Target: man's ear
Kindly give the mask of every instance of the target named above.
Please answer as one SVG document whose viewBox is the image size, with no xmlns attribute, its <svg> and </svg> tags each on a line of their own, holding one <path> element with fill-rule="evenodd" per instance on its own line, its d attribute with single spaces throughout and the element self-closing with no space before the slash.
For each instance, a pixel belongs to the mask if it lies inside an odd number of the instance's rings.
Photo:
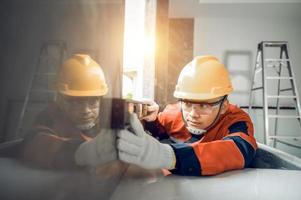
<svg viewBox="0 0 301 200">
<path fill-rule="evenodd" d="M 223 102 L 220 113 L 223 114 L 226 112 L 229 106 L 229 102 L 227 99 Z"/>
</svg>

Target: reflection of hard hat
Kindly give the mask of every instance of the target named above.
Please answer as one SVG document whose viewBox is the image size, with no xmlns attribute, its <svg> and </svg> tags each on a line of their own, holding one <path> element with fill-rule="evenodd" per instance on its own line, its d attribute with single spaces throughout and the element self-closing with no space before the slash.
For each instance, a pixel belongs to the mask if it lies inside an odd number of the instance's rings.
<svg viewBox="0 0 301 200">
<path fill-rule="evenodd" d="M 181 99 L 202 100 L 207 100 L 212 99 L 226 95 L 230 94 L 233 90 L 229 75 L 224 65 L 218 61 L 216 57 L 208 55 L 204 56 L 200 56 L 195 58 L 183 68 L 179 76 L 177 84 L 174 93 L 174 97 Z"/>
<path fill-rule="evenodd" d="M 72 96 L 103 96 L 108 92 L 108 88 L 105 79 L 103 71 L 99 65 L 88 55 L 80 54 L 74 54 L 62 64 L 58 76 L 58 92 L 65 95 Z"/>
</svg>

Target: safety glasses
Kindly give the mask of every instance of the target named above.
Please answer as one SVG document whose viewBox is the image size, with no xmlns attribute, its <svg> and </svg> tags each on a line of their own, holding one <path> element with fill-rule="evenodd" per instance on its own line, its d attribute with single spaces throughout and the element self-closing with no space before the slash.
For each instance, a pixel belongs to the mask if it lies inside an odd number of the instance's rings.
<svg viewBox="0 0 301 200">
<path fill-rule="evenodd" d="M 180 100 L 181 107 L 183 111 L 187 112 L 191 112 L 193 109 L 197 111 L 199 113 L 205 115 L 210 115 L 216 107 L 217 107 L 225 100 L 226 96 L 221 99 L 215 102 L 209 102 L 211 103 L 205 102 L 197 102 L 186 100 Z"/>
<path fill-rule="evenodd" d="M 99 105 L 100 101 L 100 97 L 65 97 L 64 99 L 65 103 L 66 103 L 70 106 L 75 107 L 79 107 L 85 105 L 87 105 L 92 108 L 100 106 Z"/>
</svg>

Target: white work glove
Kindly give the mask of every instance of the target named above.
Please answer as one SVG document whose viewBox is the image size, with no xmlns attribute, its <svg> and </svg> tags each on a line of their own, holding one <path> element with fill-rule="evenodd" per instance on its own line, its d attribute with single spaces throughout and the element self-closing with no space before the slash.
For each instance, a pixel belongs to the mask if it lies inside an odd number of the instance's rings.
<svg viewBox="0 0 301 200">
<path fill-rule="evenodd" d="M 95 138 L 89 141 L 87 141 L 81 144 L 78 148 L 75 153 L 75 160 L 78 165 L 83 166 L 97 167 L 97 166 L 105 164 L 109 162 L 117 159 L 117 154 L 115 146 L 115 138 L 116 138 L 115 134 L 116 133 L 111 130 L 107 129 L 103 129 Z"/>
<path fill-rule="evenodd" d="M 117 147 L 118 151 L 119 159 L 125 162 L 135 164 L 144 168 L 151 169 L 158 169 L 162 168 L 169 169 L 173 169 L 175 166 L 175 162 L 176 160 L 174 152 L 170 145 L 160 143 L 160 142 L 145 132 L 142 125 L 138 119 L 136 114 L 130 114 L 130 125 L 133 133 L 128 130 L 120 130 L 118 133 Z"/>
<path fill-rule="evenodd" d="M 149 114 L 146 116 L 142 118 L 144 120 L 148 122 L 151 122 L 156 120 L 159 110 L 159 106 L 155 101 L 148 99 L 142 99 L 143 102 L 148 104 L 147 109 L 147 110 Z"/>
</svg>

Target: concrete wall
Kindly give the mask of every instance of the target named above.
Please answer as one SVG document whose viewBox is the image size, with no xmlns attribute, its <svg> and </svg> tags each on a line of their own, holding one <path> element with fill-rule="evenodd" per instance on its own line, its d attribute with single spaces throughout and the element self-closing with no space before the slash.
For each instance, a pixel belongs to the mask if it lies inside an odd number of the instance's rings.
<svg viewBox="0 0 301 200">
<path fill-rule="evenodd" d="M 193 38 L 194 30 L 194 19 L 187 19 L 169 18 L 169 34 L 168 57 L 168 72 L 166 78 L 168 83 L 167 92 L 167 99 L 169 103 L 173 103 L 177 101 L 177 99 L 173 97 L 173 93 L 181 70 L 187 63 L 191 61 L 193 57 L 193 53 L 194 37 Z"/>
<path fill-rule="evenodd" d="M 39 56 L 39 49 L 44 42 L 50 40 L 63 40 L 67 45 L 67 51 L 65 57 L 75 52 L 93 52 L 95 58 L 104 69 L 108 79 L 110 91 L 109 96 L 121 96 L 121 70 L 123 45 L 124 1 L 120 0 L 105 1 L 103 0 L 84 0 L 43 1 L 31 0 L 27 1 L 17 0 L 4 0 L 0 2 L 0 25 L 1 29 L 0 34 L 0 83 L 1 87 L 0 108 L 0 116 L 1 121 L 0 126 L 1 136 L 4 137 L 4 132 L 8 129 L 7 124 L 8 115 L 13 115 L 12 120 L 12 124 L 16 124 L 17 118 L 20 111 L 20 104 L 24 99 L 30 79 Z"/>
<path fill-rule="evenodd" d="M 169 29 L 169 21 L 168 17 L 169 7 L 169 0 L 157 0 L 156 9 L 156 36 L 155 41 L 156 39 L 155 54 L 155 101 L 162 107 L 167 104 L 167 88 L 168 83 L 166 78 L 166 74 L 168 74 L 168 51 Z"/>
</svg>

